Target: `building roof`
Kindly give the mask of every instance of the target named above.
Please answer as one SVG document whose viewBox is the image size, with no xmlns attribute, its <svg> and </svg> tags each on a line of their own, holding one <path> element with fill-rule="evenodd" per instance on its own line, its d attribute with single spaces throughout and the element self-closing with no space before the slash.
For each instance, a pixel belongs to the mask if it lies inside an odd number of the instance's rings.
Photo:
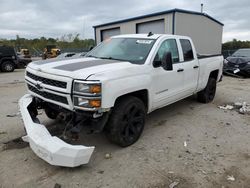
<svg viewBox="0 0 250 188">
<path fill-rule="evenodd" d="M 186 10 L 180 9 L 173 9 L 165 11 L 149 14 L 135 17 L 130 18 L 117 21 L 107 23 L 93 26 L 94 28 L 106 26 L 111 25 L 118 24 L 122 23 L 136 20 L 150 17 L 157 16 L 165 14 L 173 13 L 177 12 L 181 13 L 185 13 L 189 14 L 205 16 L 206 17 L 223 26 L 224 26 L 224 24 L 212 17 L 205 13 L 198 12 Z"/>
</svg>

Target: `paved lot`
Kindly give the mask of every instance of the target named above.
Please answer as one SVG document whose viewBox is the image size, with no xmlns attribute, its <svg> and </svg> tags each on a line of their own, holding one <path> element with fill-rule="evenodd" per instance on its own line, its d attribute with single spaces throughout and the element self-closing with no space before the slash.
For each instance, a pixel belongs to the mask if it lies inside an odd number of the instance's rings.
<svg viewBox="0 0 250 188">
<path fill-rule="evenodd" d="M 140 140 L 132 146 L 127 148 L 120 148 L 109 143 L 103 134 L 86 135 L 84 132 L 81 136 L 81 143 L 87 145 L 95 145 L 96 149 L 89 164 L 74 169 L 51 166 L 36 156 L 27 145 L 15 139 L 25 134 L 23 129 L 22 122 L 19 116 L 7 117 L 7 115 L 14 115 L 18 112 L 17 101 L 26 91 L 24 80 L 24 70 L 17 70 L 13 73 L 0 73 L 0 148 L 0 187 L 53 187 L 57 183 L 64 187 L 134 187 L 167 187 L 174 182 L 178 183 L 177 188 L 213 187 L 217 188 L 228 187 L 233 188 L 237 187 L 246 188 L 250 186 L 250 115 L 241 115 L 235 110 L 223 111 L 216 106 L 244 100 L 250 104 L 250 80 L 225 77 L 222 83 L 219 83 L 216 97 L 213 103 L 207 104 L 196 103 L 194 96 L 154 112 L 147 117 L 146 127 Z M 43 120 L 47 124 L 53 124 L 58 122 Z M 111 154 L 111 158 L 105 159 L 106 153 Z M 188 144 L 184 148 L 184 142 Z"/>
</svg>

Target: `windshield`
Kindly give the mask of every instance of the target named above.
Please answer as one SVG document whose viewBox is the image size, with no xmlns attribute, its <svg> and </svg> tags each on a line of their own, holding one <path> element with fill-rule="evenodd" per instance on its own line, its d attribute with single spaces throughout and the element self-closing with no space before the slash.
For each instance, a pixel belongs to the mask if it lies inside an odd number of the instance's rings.
<svg viewBox="0 0 250 188">
<path fill-rule="evenodd" d="M 235 53 L 234 52 L 232 56 L 237 57 L 250 57 L 250 49 L 241 49 L 237 50 Z"/>
<path fill-rule="evenodd" d="M 124 61 L 128 61 L 132 63 L 139 64 L 143 64 L 145 61 L 155 41 L 156 40 L 148 39 L 128 38 L 114 38 L 106 40 L 87 54 L 86 57 L 94 57 L 104 59 L 112 59 Z"/>
</svg>

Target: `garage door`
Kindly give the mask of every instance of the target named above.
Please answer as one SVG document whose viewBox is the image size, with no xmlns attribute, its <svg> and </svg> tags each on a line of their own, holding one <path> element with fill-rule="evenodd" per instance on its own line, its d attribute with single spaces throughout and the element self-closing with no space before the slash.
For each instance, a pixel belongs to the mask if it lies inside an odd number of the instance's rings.
<svg viewBox="0 0 250 188">
<path fill-rule="evenodd" d="M 113 29 L 102 30 L 101 33 L 101 41 L 102 41 L 116 35 L 120 35 L 120 28 L 111 28 Z"/>
<path fill-rule="evenodd" d="M 147 33 L 151 32 L 157 34 L 164 34 L 165 32 L 165 28 L 164 19 L 160 19 L 162 20 L 157 20 L 148 22 L 140 23 L 136 25 L 136 32 L 139 33 Z"/>
</svg>

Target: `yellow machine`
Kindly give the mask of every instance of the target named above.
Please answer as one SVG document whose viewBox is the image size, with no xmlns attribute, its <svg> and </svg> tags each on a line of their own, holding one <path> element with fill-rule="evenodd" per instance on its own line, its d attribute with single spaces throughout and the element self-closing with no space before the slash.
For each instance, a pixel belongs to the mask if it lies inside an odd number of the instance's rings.
<svg viewBox="0 0 250 188">
<path fill-rule="evenodd" d="M 54 58 L 58 56 L 58 54 L 59 56 L 61 52 L 59 48 L 56 47 L 56 45 L 47 45 L 45 49 L 44 48 L 43 59 L 52 58 Z"/>
<path fill-rule="evenodd" d="M 24 56 L 24 58 L 31 58 L 31 57 L 30 53 L 28 49 L 23 48 L 21 49 L 20 50 L 20 54 Z"/>
</svg>

